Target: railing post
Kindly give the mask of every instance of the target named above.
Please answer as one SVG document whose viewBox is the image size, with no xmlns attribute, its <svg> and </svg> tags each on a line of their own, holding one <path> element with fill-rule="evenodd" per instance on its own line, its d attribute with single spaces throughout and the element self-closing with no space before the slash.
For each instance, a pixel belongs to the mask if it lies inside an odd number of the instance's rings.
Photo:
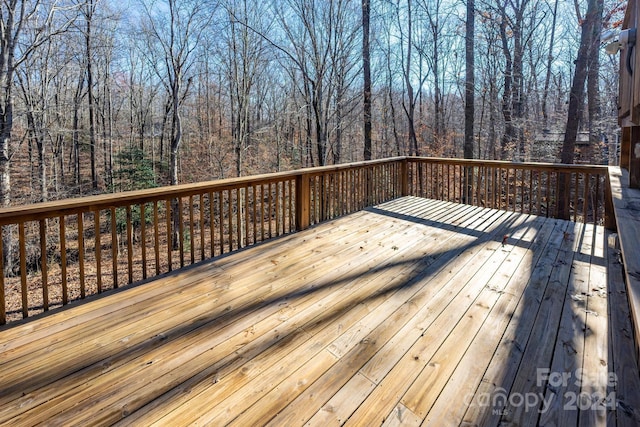
<svg viewBox="0 0 640 427">
<path fill-rule="evenodd" d="M 630 161 L 631 139 L 631 127 L 622 127 L 621 132 L 620 158 L 619 163 L 620 167 L 628 170 Z"/>
<path fill-rule="evenodd" d="M 610 177 L 610 173 L 609 171 L 605 174 L 604 191 L 604 225 L 607 229 L 616 231 L 617 227 L 613 204 L 611 184 Z M 594 208 L 597 209 L 597 206 Z"/>
<path fill-rule="evenodd" d="M 409 176 L 408 159 L 403 157 L 400 164 L 401 194 L 403 197 L 409 195 Z"/>
<path fill-rule="evenodd" d="M 308 228 L 310 224 L 310 189 L 309 180 L 310 178 L 308 174 L 301 173 L 296 176 L 296 227 L 298 231 Z"/>
</svg>

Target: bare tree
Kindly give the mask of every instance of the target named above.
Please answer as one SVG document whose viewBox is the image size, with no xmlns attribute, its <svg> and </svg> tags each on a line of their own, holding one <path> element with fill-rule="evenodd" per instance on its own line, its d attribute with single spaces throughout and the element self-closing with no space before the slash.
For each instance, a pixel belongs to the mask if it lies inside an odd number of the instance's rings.
<svg viewBox="0 0 640 427">
<path fill-rule="evenodd" d="M 575 65 L 575 71 L 569 99 L 568 114 L 566 128 L 561 154 L 561 162 L 570 164 L 574 162 L 575 146 L 576 139 L 584 102 L 584 90 L 587 77 L 589 61 L 589 53 L 592 42 L 593 30 L 596 20 L 598 20 L 599 0 L 589 0 L 587 12 L 585 18 L 581 24 L 581 29 L 580 46 L 576 56 Z"/>
<path fill-rule="evenodd" d="M 61 33 L 67 29 L 72 21 L 65 19 L 57 21 L 58 13 L 62 10 L 56 1 L 33 0 L 11 0 L 0 3 L 0 151 L 0 204 L 7 207 L 11 201 L 11 181 L 10 176 L 11 144 L 13 133 L 14 115 L 13 117 L 14 98 L 13 89 L 16 70 L 28 59 L 31 54 L 48 40 L 52 35 Z M 28 27 L 32 30 L 29 39 L 22 38 L 24 30 Z"/>
<path fill-rule="evenodd" d="M 146 14 L 146 33 L 149 37 L 150 44 L 158 47 L 160 54 L 159 63 L 156 63 L 156 71 L 163 82 L 168 93 L 167 104 L 171 117 L 170 155 L 169 165 L 170 184 L 175 185 L 179 183 L 178 170 L 178 153 L 182 141 L 183 127 L 181 108 L 190 88 L 192 80 L 190 73 L 195 62 L 194 53 L 198 46 L 214 16 L 211 5 L 197 0 L 163 0 L 159 6 L 156 2 L 143 4 Z M 174 199 L 172 208 L 173 220 L 173 233 L 172 244 L 175 249 L 179 244 L 179 238 L 178 226 L 181 214 L 178 210 L 178 202 Z M 159 13 L 166 10 L 166 13 Z"/>
<path fill-rule="evenodd" d="M 397 11 L 398 26 L 401 30 L 401 47 L 403 51 L 402 59 L 403 63 L 402 69 L 406 93 L 406 97 L 403 97 L 403 108 L 408 121 L 409 135 L 409 155 L 420 155 L 417 141 L 417 137 L 415 127 L 415 110 L 417 98 L 414 94 L 414 90 L 411 78 L 412 74 L 413 21 L 412 12 L 412 0 L 406 0 L 406 33 L 401 29 L 405 27 L 401 20 L 400 7 L 398 3 Z M 406 54 L 405 51 L 405 42 L 402 40 L 406 38 Z"/>
<path fill-rule="evenodd" d="M 595 22 L 601 18 L 601 10 L 598 6 L 599 0 L 588 0 L 588 7 L 585 18 L 582 22 L 580 45 L 575 62 L 575 72 L 570 94 L 566 128 L 561 153 L 561 162 L 569 164 L 574 163 L 575 151 L 575 146 L 580 119 L 584 105 L 584 90 L 588 72 L 590 47 L 593 39 L 593 29 L 596 24 Z M 568 197 L 561 197 L 559 200 L 559 217 L 569 219 L 569 213 Z M 561 195 L 570 191 L 570 174 L 563 174 L 559 178 Z M 600 18 L 598 15 L 600 9 Z"/>
<path fill-rule="evenodd" d="M 146 13 L 145 32 L 150 36 L 150 41 L 158 47 L 160 55 L 156 70 L 163 81 L 170 97 L 171 105 L 170 109 L 171 115 L 170 160 L 169 164 L 170 176 L 170 182 L 173 186 L 178 183 L 178 151 L 182 142 L 183 128 L 181 109 L 183 102 L 189 91 L 192 80 L 190 73 L 194 64 L 194 53 L 198 46 L 214 16 L 211 4 L 194 0 L 183 1 L 177 0 L 164 0 L 144 3 L 144 9 Z"/>
<path fill-rule="evenodd" d="M 474 0 L 467 0 L 466 11 L 465 53 L 465 110 L 464 114 L 465 120 L 464 147 L 464 158 L 474 158 L 474 131 L 475 109 L 475 56 L 474 47 L 475 25 L 475 4 Z M 466 190 L 465 197 L 468 200 L 471 196 L 472 184 L 471 180 L 473 171 L 470 167 L 465 170 L 465 186 Z"/>
<path fill-rule="evenodd" d="M 372 94 L 371 90 L 371 75 L 370 52 L 370 0 L 362 0 L 362 47 L 363 69 L 363 77 L 364 81 L 363 92 L 364 120 L 364 160 L 370 160 L 372 153 L 372 135 L 371 108 L 372 104 L 371 99 Z"/>
<path fill-rule="evenodd" d="M 227 55 L 223 60 L 226 65 L 229 85 L 231 105 L 233 146 L 236 159 L 236 176 L 241 176 L 243 171 L 243 156 L 249 142 L 251 130 L 250 124 L 251 108 L 251 96 L 254 91 L 254 86 L 259 75 L 266 67 L 265 53 L 266 45 L 264 38 L 258 34 L 268 34 L 268 28 L 262 26 L 267 23 L 262 18 L 265 11 L 256 3 L 250 4 L 249 0 L 241 0 L 239 3 L 232 1 L 225 5 L 229 19 L 228 32 L 226 43 Z"/>
</svg>

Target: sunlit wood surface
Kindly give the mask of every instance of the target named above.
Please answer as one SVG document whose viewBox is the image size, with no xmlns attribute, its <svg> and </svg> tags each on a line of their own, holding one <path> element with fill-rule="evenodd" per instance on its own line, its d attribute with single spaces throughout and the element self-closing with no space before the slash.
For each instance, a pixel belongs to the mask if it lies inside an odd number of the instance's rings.
<svg viewBox="0 0 640 427">
<path fill-rule="evenodd" d="M 602 227 L 407 196 L 193 267 L 0 331 L 0 424 L 14 425 L 226 425 L 400 425 L 637 425 L 640 419 L 640 385 L 626 295 L 613 239 Z"/>
</svg>

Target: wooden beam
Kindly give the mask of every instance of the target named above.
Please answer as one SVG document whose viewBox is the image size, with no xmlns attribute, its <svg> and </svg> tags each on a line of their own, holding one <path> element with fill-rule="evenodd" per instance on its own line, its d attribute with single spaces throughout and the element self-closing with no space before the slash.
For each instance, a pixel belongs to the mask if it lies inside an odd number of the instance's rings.
<svg viewBox="0 0 640 427">
<path fill-rule="evenodd" d="M 308 228 L 310 223 L 310 187 L 309 182 L 310 176 L 307 174 L 299 174 L 296 178 L 296 229 L 299 231 Z"/>
<path fill-rule="evenodd" d="M 629 166 L 631 137 L 631 127 L 623 127 L 621 130 L 621 135 L 620 158 L 620 167 L 628 170 Z"/>
<path fill-rule="evenodd" d="M 631 128 L 631 134 L 629 152 L 629 164 L 628 168 L 629 172 L 629 188 L 640 188 L 640 126 L 635 126 Z"/>
<path fill-rule="evenodd" d="M 401 183 L 401 195 L 404 196 L 408 196 L 409 194 L 409 188 L 408 161 L 405 157 L 400 163 Z"/>
<path fill-rule="evenodd" d="M 631 319 L 634 326 L 634 334 L 636 345 L 636 355 L 640 356 L 640 313 L 640 258 L 637 254 L 640 250 L 640 221 L 638 213 L 638 206 L 640 206 L 640 190 L 629 188 L 626 184 L 626 171 L 616 167 L 610 167 L 610 173 L 611 189 L 621 251 L 624 267 L 624 272 L 630 308 Z"/>
</svg>

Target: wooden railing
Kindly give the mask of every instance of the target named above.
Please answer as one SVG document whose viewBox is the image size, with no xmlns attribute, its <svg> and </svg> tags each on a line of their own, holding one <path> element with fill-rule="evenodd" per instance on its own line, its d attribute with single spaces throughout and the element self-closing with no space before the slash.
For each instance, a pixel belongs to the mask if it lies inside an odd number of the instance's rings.
<svg viewBox="0 0 640 427">
<path fill-rule="evenodd" d="M 411 195 L 557 217 L 560 198 L 567 203 L 573 219 L 599 222 L 604 218 L 607 182 L 606 167 L 569 166 L 445 159 L 398 157 L 394 158 L 201 183 L 65 200 L 0 210 L 3 243 L 0 247 L 0 318 L 0 324 L 32 316 L 86 297 L 167 273 L 173 270 L 249 246 L 404 195 Z M 562 194 L 558 190 L 559 176 L 570 177 L 572 185 L 570 192 Z"/>
<path fill-rule="evenodd" d="M 0 246 L 0 289 L 0 324 L 34 315 L 85 297 L 136 282 L 267 240 L 399 196 L 398 176 L 402 158 L 350 164 L 255 176 L 66 200 L 0 210 L 0 223 L 4 244 Z"/>
<path fill-rule="evenodd" d="M 496 161 L 432 158 L 409 158 L 409 194 L 430 198 L 549 217 L 568 219 L 578 222 L 610 224 L 611 198 L 608 171 L 607 166 L 549 164 L 537 163 L 516 163 Z"/>
</svg>

